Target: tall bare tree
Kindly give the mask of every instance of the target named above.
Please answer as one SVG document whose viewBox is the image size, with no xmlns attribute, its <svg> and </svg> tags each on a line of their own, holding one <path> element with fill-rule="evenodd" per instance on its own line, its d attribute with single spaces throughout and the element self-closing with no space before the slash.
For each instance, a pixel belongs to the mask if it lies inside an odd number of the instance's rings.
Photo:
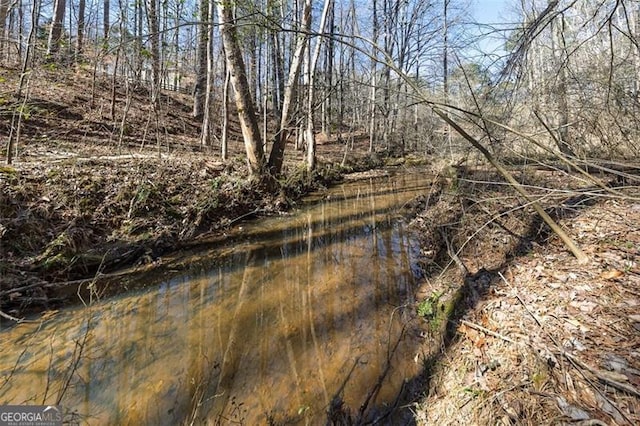
<svg viewBox="0 0 640 426">
<path fill-rule="evenodd" d="M 316 165 L 316 146 L 314 118 L 315 73 L 324 37 L 325 29 L 328 13 L 334 0 L 325 0 L 318 32 L 320 36 L 317 39 L 308 69 L 308 78 L 307 76 L 308 87 L 306 111 L 306 120 L 305 139 L 307 146 L 307 168 L 312 171 Z"/>
<path fill-rule="evenodd" d="M 311 24 L 312 0 L 305 0 L 302 16 L 302 21 L 300 31 L 298 34 L 294 53 L 290 67 L 284 94 L 279 128 L 274 137 L 273 145 L 269 159 L 269 165 L 270 173 L 275 176 L 280 174 L 282 167 L 291 118 L 292 103 L 295 99 L 296 91 L 302 63 L 305 51 L 308 43 Z"/>
<path fill-rule="evenodd" d="M 78 7 L 77 27 L 76 50 L 76 61 L 81 60 L 83 54 L 84 46 L 85 24 L 85 20 L 86 0 L 79 0 Z"/>
<path fill-rule="evenodd" d="M 151 46 L 152 78 L 153 89 L 154 93 L 158 92 L 160 89 L 161 81 L 160 77 L 161 72 L 160 53 L 160 32 L 157 0 L 146 0 L 147 16 L 147 21 L 150 34 L 149 37 Z M 108 36 L 108 29 L 105 34 Z M 107 4 L 108 0 L 105 1 Z M 105 25 L 105 30 L 107 29 Z"/>
<path fill-rule="evenodd" d="M 198 38 L 196 54 L 196 79 L 194 89 L 194 98 L 193 117 L 199 117 L 202 115 L 205 101 L 205 93 L 207 82 L 208 69 L 207 64 L 208 53 L 211 48 L 209 41 L 209 27 L 206 22 L 211 18 L 209 15 L 209 0 L 200 0 L 199 17 L 201 22 L 198 26 Z"/>
<path fill-rule="evenodd" d="M 6 43 L 7 37 L 7 27 L 6 23 L 10 4 L 10 0 L 0 0 L 0 58 L 4 57 L 7 41 Z"/>
<path fill-rule="evenodd" d="M 110 29 L 110 0 L 104 0 L 103 5 L 103 44 L 102 46 L 105 53 L 108 49 Z M 155 7 L 154 10 L 155 12 Z"/>
<path fill-rule="evenodd" d="M 55 0 L 53 13 L 53 17 L 50 29 L 47 47 L 47 56 L 53 59 L 53 58 L 58 52 L 61 46 L 62 41 L 63 25 L 65 13 L 66 0 Z"/>
<path fill-rule="evenodd" d="M 243 57 L 239 42 L 238 30 L 234 16 L 232 2 L 228 0 L 221 0 L 216 3 L 227 64 L 230 75 L 230 80 L 234 90 L 236 107 L 243 136 L 249 167 L 252 175 L 261 178 L 265 176 L 265 159 L 255 106 L 252 98 Z"/>
</svg>

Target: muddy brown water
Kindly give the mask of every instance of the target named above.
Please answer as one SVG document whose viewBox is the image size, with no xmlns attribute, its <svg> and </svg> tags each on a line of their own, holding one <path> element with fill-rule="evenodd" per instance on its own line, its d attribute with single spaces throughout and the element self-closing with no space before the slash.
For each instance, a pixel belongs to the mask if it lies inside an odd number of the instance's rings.
<svg viewBox="0 0 640 426">
<path fill-rule="evenodd" d="M 293 214 L 244 223 L 234 230 L 234 244 L 218 249 L 222 254 L 210 262 L 200 260 L 187 272 L 166 280 L 148 290 L 97 302 L 91 306 L 66 309 L 38 323 L 23 323 L 0 332 L 0 404 L 61 404 L 69 416 L 88 424 L 131 424 L 168 425 L 193 423 L 250 424 L 325 424 L 328 410 L 342 403 L 353 415 L 373 419 L 393 406 L 404 382 L 417 374 L 416 341 L 403 332 L 408 314 L 402 307 L 413 303 L 419 247 L 398 210 L 417 195 L 429 193 L 428 174 L 403 171 L 388 176 L 346 183 L 310 199 Z"/>
</svg>

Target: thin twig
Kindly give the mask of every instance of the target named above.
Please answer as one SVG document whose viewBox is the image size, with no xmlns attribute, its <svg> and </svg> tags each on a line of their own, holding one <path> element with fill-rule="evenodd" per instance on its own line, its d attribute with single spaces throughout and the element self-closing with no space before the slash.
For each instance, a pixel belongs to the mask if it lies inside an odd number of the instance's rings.
<svg viewBox="0 0 640 426">
<path fill-rule="evenodd" d="M 493 337 L 500 339 L 513 344 L 518 344 L 518 342 L 508 337 L 492 331 L 486 328 L 474 323 L 464 320 L 460 320 L 460 323 L 470 328 L 472 328 L 482 332 Z"/>
<path fill-rule="evenodd" d="M 0 317 L 2 317 L 15 322 L 18 323 L 20 323 L 24 321 L 24 319 L 20 319 L 7 314 L 0 310 Z"/>
<path fill-rule="evenodd" d="M 261 208 L 259 208 L 254 210 L 240 216 L 232 220 L 227 224 L 230 225 L 231 225 L 247 217 L 258 213 L 264 210 Z"/>
<path fill-rule="evenodd" d="M 440 227 L 439 230 L 442 237 L 445 243 L 447 248 L 447 252 L 450 257 L 457 265 L 463 274 L 467 275 L 470 272 L 466 266 L 459 257 L 455 250 L 453 248 L 443 227 Z"/>
</svg>

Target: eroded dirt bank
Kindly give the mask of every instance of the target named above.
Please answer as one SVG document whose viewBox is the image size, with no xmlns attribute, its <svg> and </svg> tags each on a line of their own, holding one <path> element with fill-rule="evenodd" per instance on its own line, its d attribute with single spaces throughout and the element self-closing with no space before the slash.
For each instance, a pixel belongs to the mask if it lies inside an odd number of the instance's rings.
<svg viewBox="0 0 640 426">
<path fill-rule="evenodd" d="M 619 198 L 594 196 L 594 189 L 571 185 L 564 175 L 549 173 L 520 173 L 519 180 L 531 186 L 553 188 L 558 191 L 543 202 L 557 207 L 548 209 L 590 257 L 590 264 L 579 265 L 555 235 L 550 234 L 529 208 L 521 206 L 491 173 L 474 171 L 434 192 L 414 223 L 422 234 L 425 259 L 425 282 L 417 298 L 416 312 L 422 323 L 424 343 L 415 360 L 424 364 L 424 373 L 409 384 L 406 399 L 407 409 L 419 424 L 434 425 L 538 425 L 542 424 L 631 425 L 640 423 L 640 266 L 638 258 L 640 243 L 640 206 L 637 190 L 620 191 Z M 457 253 L 457 261 L 451 258 L 451 253 Z"/>
</svg>

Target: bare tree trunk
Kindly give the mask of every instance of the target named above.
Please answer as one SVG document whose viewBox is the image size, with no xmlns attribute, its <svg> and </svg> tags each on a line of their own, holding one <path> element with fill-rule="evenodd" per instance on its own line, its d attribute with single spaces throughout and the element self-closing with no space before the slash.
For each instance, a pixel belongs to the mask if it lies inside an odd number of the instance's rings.
<svg viewBox="0 0 640 426">
<path fill-rule="evenodd" d="M 325 58 L 324 62 L 325 66 L 324 75 L 324 84 L 322 110 L 322 132 L 327 139 L 331 137 L 332 129 L 332 104 L 333 96 L 332 92 L 333 88 L 333 74 L 335 47 L 335 43 L 333 38 L 329 38 L 327 48 L 325 52 Z M 335 32 L 335 21 L 334 4 L 333 2 L 329 10 L 328 21 L 328 28 L 329 34 L 333 35 Z"/>
<path fill-rule="evenodd" d="M 142 70 L 142 66 L 143 58 L 142 54 L 143 48 L 143 1 L 136 1 L 134 8 L 135 36 L 135 45 L 134 62 L 135 72 L 139 82 L 143 82 Z"/>
<path fill-rule="evenodd" d="M 301 30 L 297 37 L 296 46 L 289 72 L 288 78 L 283 100 L 280 124 L 279 128 L 275 135 L 273 145 L 269 159 L 269 167 L 270 173 L 274 176 L 278 176 L 281 172 L 288 133 L 288 128 L 290 125 L 290 118 L 291 104 L 295 97 L 302 62 L 304 54 L 308 41 L 311 22 L 312 0 L 305 0 L 304 8 L 302 18 Z"/>
<path fill-rule="evenodd" d="M 216 2 L 227 64 L 230 74 L 230 79 L 234 89 L 236 105 L 251 175 L 263 177 L 265 161 L 262 140 L 248 81 L 244 62 L 238 39 L 238 33 L 231 7 L 227 1 Z"/>
<path fill-rule="evenodd" d="M 314 123 L 314 115 L 315 71 L 320 53 L 328 12 L 333 1 L 331 0 L 325 0 L 324 6 L 318 31 L 320 35 L 316 43 L 309 67 L 308 87 L 307 108 L 307 123 L 305 133 L 305 138 L 307 146 L 307 167 L 309 171 L 315 169 L 316 163 L 316 145 Z"/>
<path fill-rule="evenodd" d="M 158 158 L 161 154 L 160 113 L 160 104 L 159 100 L 161 87 L 161 77 L 160 72 L 161 68 L 160 59 L 160 37 L 157 0 L 146 0 L 147 16 L 147 20 L 150 33 L 152 72 L 152 83 L 151 100 L 155 122 L 155 128 L 156 142 L 158 150 Z"/>
<path fill-rule="evenodd" d="M 152 83 L 154 92 L 159 91 L 161 82 L 160 79 L 160 42 L 159 23 L 157 11 L 157 0 L 146 0 L 147 10 L 147 16 L 150 34 L 152 69 Z M 106 4 L 109 0 L 105 0 Z"/>
<path fill-rule="evenodd" d="M 221 154 L 222 160 L 227 160 L 228 156 L 228 147 L 229 111 L 228 107 L 229 97 L 230 74 L 225 64 L 225 72 L 224 70 L 225 77 L 223 89 L 222 106 L 222 111 L 223 121 L 221 135 Z"/>
<path fill-rule="evenodd" d="M 258 87 L 259 83 L 258 72 L 258 47 L 256 41 L 256 29 L 254 27 L 248 36 L 248 79 L 251 96 L 251 98 L 255 105 L 259 106 L 260 102 L 258 98 Z"/>
<path fill-rule="evenodd" d="M 561 152 L 566 155 L 575 156 L 570 144 L 568 127 L 569 121 L 569 107 L 567 89 L 567 64 L 568 58 L 566 44 L 564 35 L 565 27 L 565 23 L 564 16 L 561 14 L 559 18 L 560 25 L 552 27 L 554 47 L 554 61 L 558 69 L 558 84 L 555 93 L 557 98 L 558 118 L 558 136 L 555 140 Z"/>
<path fill-rule="evenodd" d="M 198 40 L 196 54 L 196 79 L 194 89 L 194 95 L 193 116 L 198 117 L 202 116 L 205 102 L 205 90 L 207 90 L 208 81 L 208 73 L 212 72 L 208 65 L 208 57 L 210 49 L 209 36 L 210 32 L 206 23 L 211 18 L 209 15 L 209 0 L 200 0 L 200 19 L 201 23 L 198 27 Z"/>
<path fill-rule="evenodd" d="M 443 25 L 443 90 L 444 102 L 446 105 L 449 101 L 449 72 L 448 65 L 449 43 L 448 39 L 449 37 L 448 14 L 449 4 L 450 0 L 444 0 L 443 9 L 444 18 Z M 451 157 L 453 158 L 452 138 L 450 125 L 447 123 L 444 130 L 447 144 Z"/>
<path fill-rule="evenodd" d="M 632 48 L 634 53 L 633 58 L 634 71 L 633 88 L 633 94 L 636 101 L 640 96 L 640 43 L 636 42 L 634 45 L 635 49 Z M 630 24 L 633 40 L 640 40 L 640 4 L 634 6 L 630 13 Z M 637 102 L 634 102 L 634 109 L 637 108 Z"/>
<path fill-rule="evenodd" d="M 76 51 L 76 62 L 80 62 L 82 60 L 84 44 L 85 18 L 86 0 L 79 0 L 78 9 L 77 28 Z"/>
<path fill-rule="evenodd" d="M 371 78 L 371 89 L 369 111 L 369 152 L 374 152 L 376 125 L 376 107 L 377 85 L 376 77 L 377 71 L 377 53 L 378 33 L 377 0 L 373 0 L 372 3 L 373 10 L 372 23 L 372 32 L 373 30 L 372 40 L 374 45 L 372 55 L 370 68 Z"/>
<path fill-rule="evenodd" d="M 51 60 L 58 53 L 62 39 L 62 34 L 65 11 L 66 4 L 66 0 L 56 0 L 54 6 L 53 18 L 50 29 L 47 47 L 47 55 Z"/>
<path fill-rule="evenodd" d="M 196 82 L 194 105 L 193 115 L 197 117 L 196 112 L 203 115 L 201 141 L 202 146 L 210 146 L 211 132 L 211 124 L 212 114 L 211 101 L 213 93 L 213 44 L 212 46 L 214 29 L 213 22 L 214 16 L 213 1 L 202 0 L 202 3 L 207 3 L 207 8 L 206 15 L 210 21 L 209 25 L 202 25 L 199 30 L 203 33 L 208 33 L 204 38 L 202 34 L 199 35 L 198 55 L 205 55 L 205 68 L 204 72 L 205 80 L 205 86 L 202 90 L 204 91 L 204 106 L 197 105 L 201 100 L 198 96 L 198 84 L 202 84 L 202 82 Z M 207 43 L 203 46 L 199 45 L 203 37 Z M 202 77 L 198 73 L 197 77 L 198 81 Z M 202 60 L 201 57 L 197 57 L 198 62 Z M 201 10 L 201 14 L 206 13 Z M 202 64 L 198 63 L 199 67 Z M 197 108 L 201 110 L 196 111 Z"/>
<path fill-rule="evenodd" d="M 285 90 L 285 83 L 284 68 L 282 54 L 282 50 L 279 35 L 277 31 L 274 31 L 272 35 L 273 45 L 272 51 L 274 71 L 274 78 L 277 83 L 274 87 L 273 105 L 274 115 L 277 121 L 280 122 L 282 111 L 282 106 Z M 275 12 L 273 16 L 275 20 Z"/>
<path fill-rule="evenodd" d="M 6 40 L 8 39 L 7 35 L 6 26 L 6 21 L 10 3 L 11 0 L 0 0 L 0 57 L 1 59 L 4 55 L 6 47 Z"/>
<path fill-rule="evenodd" d="M 103 40 L 102 49 L 105 54 L 108 50 L 109 44 L 110 22 L 110 0 L 104 0 L 103 7 Z"/>
<path fill-rule="evenodd" d="M 391 69 L 386 60 L 383 69 L 383 77 L 382 81 L 383 87 L 383 100 L 382 104 L 383 110 L 383 143 L 385 149 L 389 149 L 390 143 L 390 104 L 391 98 L 390 94 L 391 74 Z M 383 3 L 384 29 L 384 53 L 389 58 L 393 57 L 393 48 L 392 33 L 394 25 L 394 18 L 391 9 L 391 5 L 389 0 L 384 0 Z"/>
<path fill-rule="evenodd" d="M 6 146 L 6 163 L 12 165 L 15 147 L 19 139 L 19 133 L 24 109 L 28 96 L 24 91 L 28 84 L 28 80 L 30 73 L 26 73 L 31 63 L 31 57 L 34 47 L 37 25 L 32 25 L 28 36 L 27 45 L 27 49 L 23 59 L 20 77 L 16 95 L 18 99 L 24 96 L 23 101 L 23 107 L 15 109 L 13 113 L 10 131 Z M 37 23 L 37 18 L 40 12 L 40 2 L 35 0 L 32 9 L 31 19 L 33 23 Z"/>
</svg>

